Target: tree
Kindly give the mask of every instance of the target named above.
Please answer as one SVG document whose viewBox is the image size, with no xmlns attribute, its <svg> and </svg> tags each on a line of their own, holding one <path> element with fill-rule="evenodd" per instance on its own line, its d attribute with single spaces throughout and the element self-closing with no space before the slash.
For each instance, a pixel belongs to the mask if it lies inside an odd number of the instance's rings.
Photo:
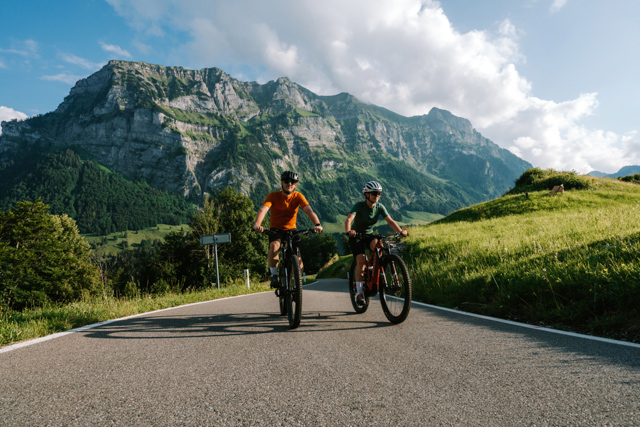
<svg viewBox="0 0 640 427">
<path fill-rule="evenodd" d="M 317 273 L 321 267 L 325 265 L 332 257 L 338 253 L 337 246 L 337 242 L 333 235 L 324 233 L 321 234 L 301 237 L 300 248 L 304 265 L 304 269 L 306 273 Z"/>
<path fill-rule="evenodd" d="M 252 227 L 255 214 L 253 203 L 250 199 L 231 187 L 226 187 L 205 200 L 203 208 L 192 218 L 191 225 L 193 230 L 192 239 L 199 244 L 200 236 L 212 234 L 231 233 L 231 242 L 219 245 L 218 250 L 220 278 L 221 282 L 242 277 L 244 269 L 248 268 L 251 272 L 261 275 L 266 274 L 266 258 L 268 242 L 261 235 L 254 233 Z M 213 245 L 201 247 L 202 252 L 209 261 L 207 270 L 204 274 L 209 282 L 215 281 L 215 267 L 213 263 Z"/>
<path fill-rule="evenodd" d="M 90 246 L 79 234 L 75 221 L 66 215 L 52 215 L 48 213 L 49 207 L 39 199 L 34 202 L 19 202 L 15 209 L 0 213 L 0 281 L 0 297 L 3 303 L 14 309 L 19 310 L 29 306 L 40 306 L 48 302 L 68 302 L 80 298 L 83 292 L 96 293 L 101 289 L 100 275 L 97 267 L 90 263 Z"/>
</svg>

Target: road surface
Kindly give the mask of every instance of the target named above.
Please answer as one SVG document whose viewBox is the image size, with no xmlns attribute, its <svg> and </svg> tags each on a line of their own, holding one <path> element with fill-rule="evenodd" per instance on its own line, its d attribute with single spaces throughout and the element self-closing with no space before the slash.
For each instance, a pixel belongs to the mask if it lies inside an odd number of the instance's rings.
<svg viewBox="0 0 640 427">
<path fill-rule="evenodd" d="M 277 315 L 278 303 L 272 292 L 201 303 L 122 320 L 0 353 L 0 426 L 47 425 L 341 425 L 450 425 L 497 426 L 640 425 L 640 348 L 556 334 L 414 305 L 406 322 L 399 325 L 389 324 L 376 297 L 365 314 L 354 314 L 343 279 L 323 280 L 304 288 L 302 324 L 297 330 L 289 330 L 286 319 Z"/>
</svg>

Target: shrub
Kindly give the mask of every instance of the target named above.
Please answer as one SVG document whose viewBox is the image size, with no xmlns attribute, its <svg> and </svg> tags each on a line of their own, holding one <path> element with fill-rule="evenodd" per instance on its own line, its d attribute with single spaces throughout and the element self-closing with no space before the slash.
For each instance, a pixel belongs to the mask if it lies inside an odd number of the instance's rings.
<svg viewBox="0 0 640 427">
<path fill-rule="evenodd" d="M 565 190 L 578 189 L 592 189 L 591 178 L 585 176 L 579 175 L 574 171 L 568 171 L 559 172 L 552 169 L 544 170 L 537 168 L 533 168 L 525 171 L 515 182 L 515 187 L 506 193 L 511 195 L 537 191 L 550 190 L 555 186 L 563 184 Z"/>
</svg>

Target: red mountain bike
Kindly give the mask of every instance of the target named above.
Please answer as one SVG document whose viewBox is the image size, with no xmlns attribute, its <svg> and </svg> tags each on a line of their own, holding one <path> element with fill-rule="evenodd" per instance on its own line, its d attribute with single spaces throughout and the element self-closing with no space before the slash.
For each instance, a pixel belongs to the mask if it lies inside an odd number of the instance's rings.
<svg viewBox="0 0 640 427">
<path fill-rule="evenodd" d="M 356 302 L 355 270 L 357 265 L 355 258 L 351 266 L 349 276 L 349 288 L 351 301 L 354 309 L 357 313 L 363 313 L 368 309 L 370 298 L 375 296 L 379 289 L 380 295 L 380 300 L 384 314 L 391 323 L 397 324 L 405 321 L 410 311 L 412 294 L 411 283 L 407 267 L 401 257 L 390 252 L 395 240 L 403 235 L 399 233 L 389 235 L 373 235 L 378 241 L 374 252 L 367 258 L 364 276 L 364 304 L 360 305 Z M 364 238 L 365 234 L 357 233 L 355 237 Z"/>
</svg>

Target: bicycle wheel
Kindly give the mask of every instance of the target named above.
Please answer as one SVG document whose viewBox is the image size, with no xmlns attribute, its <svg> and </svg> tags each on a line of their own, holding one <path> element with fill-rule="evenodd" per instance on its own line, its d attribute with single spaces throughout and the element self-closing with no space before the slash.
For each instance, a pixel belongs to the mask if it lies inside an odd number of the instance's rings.
<svg viewBox="0 0 640 427">
<path fill-rule="evenodd" d="M 355 271 L 357 264 L 355 258 L 351 265 L 349 273 L 349 292 L 352 305 L 356 313 L 360 314 L 365 312 L 368 308 L 370 299 L 365 293 L 364 305 L 358 305 L 356 301 L 356 294 L 355 275 Z"/>
<path fill-rule="evenodd" d="M 287 268 L 287 281 L 284 292 L 286 298 L 287 312 L 290 328 L 294 329 L 298 327 L 301 321 L 302 301 L 302 279 L 298 260 L 296 256 L 290 256 L 287 260 L 286 264 Z"/>
<path fill-rule="evenodd" d="M 407 268 L 403 260 L 398 255 L 392 254 L 383 256 L 381 263 L 384 274 L 380 278 L 380 300 L 385 315 L 391 323 L 397 324 L 403 322 L 407 317 L 410 311 L 412 290 L 411 289 L 411 283 Z"/>
</svg>

